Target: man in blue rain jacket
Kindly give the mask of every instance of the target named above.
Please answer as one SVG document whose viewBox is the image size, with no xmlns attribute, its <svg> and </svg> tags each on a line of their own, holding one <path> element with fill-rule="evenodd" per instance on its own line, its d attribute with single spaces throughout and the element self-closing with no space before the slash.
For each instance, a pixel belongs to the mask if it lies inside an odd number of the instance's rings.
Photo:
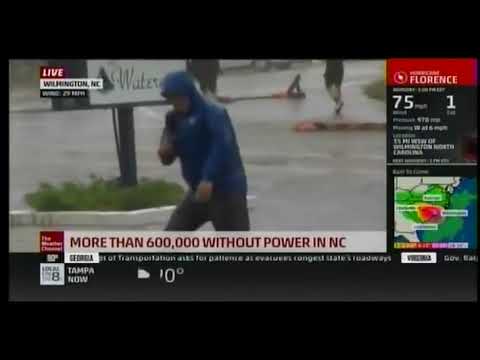
<svg viewBox="0 0 480 360">
<path fill-rule="evenodd" d="M 161 83 L 161 95 L 173 106 L 173 110 L 167 113 L 165 126 L 158 155 L 164 165 L 171 165 L 177 157 L 180 159 L 182 174 L 189 188 L 188 192 L 184 200 L 175 210 L 167 225 L 165 230 L 190 231 L 197 229 L 210 220 L 217 231 L 246 231 L 250 228 L 247 201 L 247 181 L 233 125 L 226 109 L 204 98 L 198 91 L 188 73 L 179 71 L 168 74 Z"/>
</svg>

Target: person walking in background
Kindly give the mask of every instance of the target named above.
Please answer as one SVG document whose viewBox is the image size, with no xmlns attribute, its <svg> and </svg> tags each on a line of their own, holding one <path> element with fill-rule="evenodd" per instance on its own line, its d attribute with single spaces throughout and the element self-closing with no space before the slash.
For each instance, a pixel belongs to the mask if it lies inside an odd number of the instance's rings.
<svg viewBox="0 0 480 360">
<path fill-rule="evenodd" d="M 189 188 L 187 195 L 171 216 L 165 230 L 170 231 L 194 231 L 210 220 L 217 231 L 248 231 L 250 227 L 247 203 L 247 179 L 234 128 L 227 110 L 210 101 L 199 93 L 191 77 L 185 72 L 175 72 L 167 75 L 161 84 L 162 96 L 174 107 L 166 116 L 166 122 L 158 154 L 163 165 L 170 165 L 179 157 L 183 177 Z"/>
<path fill-rule="evenodd" d="M 340 112 L 344 104 L 342 97 L 341 88 L 343 80 L 344 75 L 344 71 L 343 60 L 326 60 L 326 67 L 324 75 L 325 84 L 329 95 L 335 103 L 335 112 L 337 115 L 341 113 Z"/>
<path fill-rule="evenodd" d="M 217 89 L 217 80 L 220 73 L 221 73 L 220 60 L 216 59 L 187 59 L 186 62 L 186 70 L 199 82 L 201 90 L 205 94 L 211 94 L 216 95 Z"/>
</svg>

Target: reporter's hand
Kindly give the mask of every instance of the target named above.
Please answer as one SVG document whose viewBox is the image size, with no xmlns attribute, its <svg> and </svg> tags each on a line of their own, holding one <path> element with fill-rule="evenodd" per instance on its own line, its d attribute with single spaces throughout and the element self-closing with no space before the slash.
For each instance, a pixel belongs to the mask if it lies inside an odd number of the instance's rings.
<svg viewBox="0 0 480 360">
<path fill-rule="evenodd" d="M 159 147 L 158 151 L 158 155 L 159 157 L 166 156 L 172 156 L 174 152 L 173 151 L 173 146 L 169 144 L 161 144 Z"/>
<path fill-rule="evenodd" d="M 206 181 L 202 181 L 198 186 L 195 195 L 195 199 L 200 202 L 208 202 L 211 197 L 213 189 L 213 184 L 210 182 Z"/>
<path fill-rule="evenodd" d="M 161 144 L 157 152 L 157 155 L 161 161 L 164 165 L 168 165 L 172 163 L 174 161 L 175 157 L 173 146 L 168 144 Z"/>
</svg>

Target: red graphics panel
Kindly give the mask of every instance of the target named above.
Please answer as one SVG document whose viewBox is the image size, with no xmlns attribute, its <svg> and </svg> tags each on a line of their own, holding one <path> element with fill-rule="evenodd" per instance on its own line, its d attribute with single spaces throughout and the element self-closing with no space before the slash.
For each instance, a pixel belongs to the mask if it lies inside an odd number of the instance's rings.
<svg viewBox="0 0 480 360">
<path fill-rule="evenodd" d="M 475 86 L 477 82 L 477 59 L 449 59 L 445 58 L 437 59 L 389 59 L 387 62 L 387 82 L 389 86 Z"/>
</svg>

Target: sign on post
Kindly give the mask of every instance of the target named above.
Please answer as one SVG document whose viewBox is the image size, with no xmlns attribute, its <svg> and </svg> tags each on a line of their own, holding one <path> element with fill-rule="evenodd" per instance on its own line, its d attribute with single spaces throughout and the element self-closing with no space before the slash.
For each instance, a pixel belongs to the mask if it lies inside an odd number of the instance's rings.
<svg viewBox="0 0 480 360">
<path fill-rule="evenodd" d="M 129 186 L 137 184 L 137 172 L 135 151 L 133 110 L 134 106 L 165 104 L 160 94 L 160 85 L 162 80 L 167 73 L 185 69 L 185 60 L 54 60 L 49 62 L 49 67 L 44 69 L 45 78 L 41 78 L 41 89 L 47 96 L 51 94 L 53 110 L 85 110 L 99 108 L 117 108 L 118 119 L 114 116 L 114 126 L 119 131 L 115 132 L 120 166 L 120 183 Z M 62 78 L 57 82 L 63 86 L 77 86 L 80 81 L 87 82 L 90 78 L 102 84 L 94 90 L 88 83 L 88 90 L 74 90 L 76 91 L 58 89 L 51 77 Z M 65 97 L 53 97 L 54 93 Z M 83 96 L 76 97 L 77 93 Z"/>
<path fill-rule="evenodd" d="M 103 89 L 96 91 L 90 91 L 90 105 L 127 104 L 152 103 L 162 101 L 160 94 L 160 85 L 162 80 L 167 73 L 185 69 L 185 61 L 181 60 L 87 60 L 87 77 L 92 78 L 103 78 Z"/>
</svg>

